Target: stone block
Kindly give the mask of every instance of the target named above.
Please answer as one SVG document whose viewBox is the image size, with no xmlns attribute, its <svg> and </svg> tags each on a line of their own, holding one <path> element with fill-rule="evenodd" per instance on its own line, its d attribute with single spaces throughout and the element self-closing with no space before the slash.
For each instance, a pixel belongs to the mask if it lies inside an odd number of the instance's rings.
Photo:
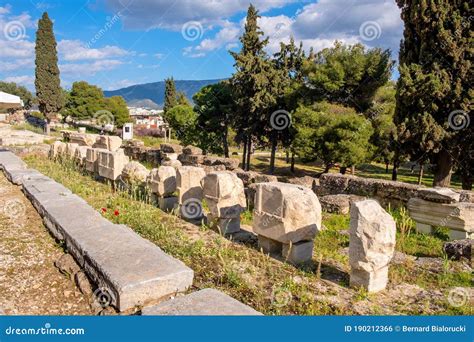
<svg viewBox="0 0 474 342">
<path fill-rule="evenodd" d="M 274 182 L 278 182 L 278 178 L 277 177 L 273 175 L 257 174 L 254 179 L 253 178 L 254 183 Z"/>
<path fill-rule="evenodd" d="M 75 155 L 75 152 L 79 145 L 75 143 L 67 143 L 66 146 L 65 156 L 69 159 L 73 160 Z"/>
<path fill-rule="evenodd" d="M 160 152 L 161 158 L 161 159 L 165 161 L 169 161 L 178 160 L 178 154 L 176 153 L 170 153 Z"/>
<path fill-rule="evenodd" d="M 473 240 L 471 239 L 460 239 L 462 240 L 457 240 L 446 242 L 444 243 L 443 248 L 444 251 L 448 257 L 453 260 L 459 260 L 465 258 L 468 262 L 472 262 L 472 258 L 473 254 L 472 252 Z"/>
<path fill-rule="evenodd" d="M 224 218 L 216 217 L 211 214 L 210 213 L 207 217 L 207 222 L 209 226 L 210 227 L 216 230 L 222 234 L 223 235 L 238 233 L 240 230 L 240 217 L 230 218 Z"/>
<path fill-rule="evenodd" d="M 160 149 L 162 152 L 169 153 L 174 153 L 181 154 L 183 150 L 183 148 L 181 145 L 168 143 L 162 143 L 164 144 L 160 144 Z"/>
<path fill-rule="evenodd" d="M 123 150 L 121 149 L 114 152 L 108 151 L 99 151 L 98 162 L 98 172 L 99 176 L 103 177 L 110 180 L 116 180 L 121 174 L 125 166 L 129 160 L 125 155 Z"/>
<path fill-rule="evenodd" d="M 345 214 L 349 214 L 350 204 L 355 201 L 365 199 L 359 196 L 354 195 L 340 194 L 337 195 L 326 195 L 319 198 L 323 210 L 330 213 Z"/>
<path fill-rule="evenodd" d="M 99 160 L 98 162 L 99 152 L 106 152 L 109 150 L 94 148 L 87 148 L 86 152 L 85 167 L 86 170 L 95 174 L 98 174 L 98 168 Z"/>
<path fill-rule="evenodd" d="M 235 170 L 236 175 L 243 181 L 244 187 L 248 187 L 251 183 L 255 183 L 254 182 L 255 177 L 259 174 L 257 172 L 251 171 Z"/>
<path fill-rule="evenodd" d="M 66 144 L 63 142 L 59 141 L 55 141 L 52 145 L 51 143 L 49 154 L 49 158 L 54 160 L 59 158 L 60 157 L 61 157 L 62 152 L 66 150 Z"/>
<path fill-rule="evenodd" d="M 350 210 L 350 232 L 349 255 L 349 262 L 351 267 L 350 282 L 351 286 L 366 288 L 370 292 L 376 292 L 385 289 L 387 282 L 388 266 L 394 254 L 396 239 L 396 225 L 394 219 L 374 200 L 365 200 L 353 203 Z"/>
<path fill-rule="evenodd" d="M 183 149 L 183 153 L 189 155 L 202 155 L 203 152 L 202 149 L 199 148 L 191 145 L 189 145 L 184 148 Z"/>
<path fill-rule="evenodd" d="M 69 136 L 69 142 L 78 144 L 79 146 L 83 146 L 92 147 L 96 141 L 97 137 L 97 135 L 82 133 L 70 133 Z"/>
<path fill-rule="evenodd" d="M 24 181 L 31 180 L 43 177 L 43 175 L 37 171 L 33 169 L 5 169 L 4 171 L 6 176 L 8 180 L 14 184 L 18 185 L 22 185 Z"/>
<path fill-rule="evenodd" d="M 281 255 L 282 253 L 283 244 L 281 242 L 273 240 L 264 236 L 260 235 L 258 235 L 258 244 L 260 249 L 266 254 L 276 254 Z"/>
<path fill-rule="evenodd" d="M 167 316 L 230 316 L 235 315 L 239 316 L 262 315 L 258 311 L 215 289 L 204 289 L 181 297 L 177 297 L 154 306 L 149 307 L 142 309 L 142 315 Z"/>
<path fill-rule="evenodd" d="M 462 232 L 474 233 L 474 203 L 465 202 L 453 203 L 437 203 L 428 201 L 418 198 L 411 198 L 408 202 L 408 208 L 410 216 L 414 221 L 428 225 L 445 227 Z"/>
<path fill-rule="evenodd" d="M 313 251 L 314 245 L 314 241 L 300 241 L 300 242 L 289 244 L 282 244 L 282 256 L 285 261 L 294 265 L 300 265 L 305 264 L 311 262 L 312 258 Z"/>
<path fill-rule="evenodd" d="M 171 166 L 162 166 L 151 170 L 149 180 L 149 185 L 151 189 L 152 193 L 154 193 L 161 197 L 169 196 L 175 192 L 177 187 L 176 184 L 176 169 Z"/>
<path fill-rule="evenodd" d="M 291 184 L 275 182 L 257 184 L 257 191 L 255 197 L 255 205 L 253 219 L 253 230 L 255 233 L 280 242 L 285 243 L 313 240 L 316 235 L 321 229 L 321 220 L 322 216 L 320 203 L 316 195 L 308 188 Z"/>
<path fill-rule="evenodd" d="M 112 136 L 100 135 L 101 136 L 97 136 L 96 141 L 93 145 L 92 147 L 96 148 L 105 149 L 112 152 L 118 151 L 122 144 L 122 140 L 120 137 L 116 136 Z"/>
<path fill-rule="evenodd" d="M 243 183 L 235 174 L 229 171 L 212 172 L 205 176 L 202 181 L 203 193 L 212 216 L 222 218 L 233 218 L 240 217 L 240 213 L 245 210 L 246 204 L 245 194 L 244 190 Z"/>
<path fill-rule="evenodd" d="M 164 161 L 160 164 L 163 166 L 170 166 L 176 169 L 182 166 L 182 163 L 178 160 L 172 160 L 170 161 Z"/>
<path fill-rule="evenodd" d="M 139 185 L 146 182 L 149 175 L 149 172 L 147 168 L 138 162 L 132 161 L 126 164 L 123 169 L 121 175 L 121 179 L 126 183 L 134 185 Z"/>
<path fill-rule="evenodd" d="M 430 202 L 445 203 L 454 203 L 460 201 L 460 194 L 456 192 L 449 188 L 444 188 L 439 187 L 435 188 L 423 188 L 419 189 L 417 195 L 421 198 L 425 200 Z"/>
<path fill-rule="evenodd" d="M 74 157 L 74 161 L 78 164 L 80 165 L 84 165 L 87 157 L 87 150 L 91 147 L 85 146 L 78 146 L 75 151 Z"/>
<path fill-rule="evenodd" d="M 201 181 L 205 176 L 205 172 L 202 168 L 198 167 L 187 166 L 183 166 L 178 168 L 176 174 L 176 181 L 178 193 L 179 204 L 182 204 L 186 201 L 192 200 L 201 201 L 203 197 L 203 193 L 201 185 Z"/>
</svg>

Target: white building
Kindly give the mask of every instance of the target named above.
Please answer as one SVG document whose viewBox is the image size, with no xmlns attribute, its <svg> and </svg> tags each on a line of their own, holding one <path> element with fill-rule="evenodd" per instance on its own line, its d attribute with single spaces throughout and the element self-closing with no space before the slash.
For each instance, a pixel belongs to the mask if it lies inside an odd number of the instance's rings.
<svg viewBox="0 0 474 342">
<path fill-rule="evenodd" d="M 140 126 L 144 126 L 149 129 L 152 128 L 159 128 L 165 125 L 163 118 L 163 110 L 156 110 L 139 107 L 128 107 L 130 115 L 134 121 L 135 125 Z"/>
</svg>

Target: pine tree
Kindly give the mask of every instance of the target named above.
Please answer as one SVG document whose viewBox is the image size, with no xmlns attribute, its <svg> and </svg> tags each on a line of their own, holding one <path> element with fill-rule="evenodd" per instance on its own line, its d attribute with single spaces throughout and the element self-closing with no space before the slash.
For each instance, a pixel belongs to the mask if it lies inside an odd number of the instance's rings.
<svg viewBox="0 0 474 342">
<path fill-rule="evenodd" d="M 164 106 L 163 108 L 165 116 L 169 110 L 178 104 L 177 99 L 177 95 L 175 83 L 173 78 L 171 77 L 172 78 L 165 79 L 165 92 Z"/>
<path fill-rule="evenodd" d="M 238 142 L 244 143 L 243 168 L 248 170 L 250 165 L 250 158 L 253 140 L 267 138 L 267 134 L 270 129 L 270 122 L 269 118 L 277 102 L 280 78 L 280 73 L 274 66 L 273 61 L 269 59 L 264 49 L 268 42 L 268 38 L 260 39 L 263 34 L 258 25 L 257 21 L 260 16 L 254 5 L 249 5 L 244 33 L 241 37 L 242 48 L 240 53 L 230 52 L 234 59 L 236 71 L 231 80 L 233 95 L 236 105 L 237 116 L 236 125 Z"/>
<path fill-rule="evenodd" d="M 423 155 L 429 158 L 436 164 L 434 182 L 434 186 L 449 186 L 452 172 L 455 167 L 459 167 L 466 187 L 472 182 L 472 175 L 465 169 L 467 164 L 472 166 L 472 152 L 469 148 L 473 138 L 473 126 L 468 124 L 474 93 L 472 89 L 473 71 L 472 28 L 471 30 L 473 12 L 472 2 L 461 0 L 430 1 L 426 0 L 396 0 L 402 12 L 402 18 L 405 23 L 404 35 L 401 45 L 399 60 L 400 64 L 400 76 L 397 87 L 397 104 L 395 119 L 398 129 L 398 138 L 401 148 L 397 151 L 398 155 L 407 154 L 411 157 Z"/>
<path fill-rule="evenodd" d="M 40 111 L 45 115 L 47 122 L 45 129 L 47 134 L 49 134 L 49 122 L 56 120 L 56 116 L 63 106 L 62 90 L 60 86 L 60 74 L 58 66 L 58 62 L 56 46 L 56 42 L 53 30 L 53 24 L 46 11 L 38 22 L 38 29 L 36 33 L 36 44 L 35 49 L 36 55 L 35 66 L 36 64 L 35 75 L 35 79 L 36 95 L 38 99 L 39 107 Z"/>
</svg>

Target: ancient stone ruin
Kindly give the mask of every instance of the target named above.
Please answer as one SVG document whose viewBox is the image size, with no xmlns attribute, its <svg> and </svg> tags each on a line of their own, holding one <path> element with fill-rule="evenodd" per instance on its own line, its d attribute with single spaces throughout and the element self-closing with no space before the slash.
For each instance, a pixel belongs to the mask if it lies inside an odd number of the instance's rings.
<svg viewBox="0 0 474 342">
<path fill-rule="evenodd" d="M 350 279 L 351 286 L 364 288 L 371 292 L 376 292 L 385 289 L 388 281 L 388 268 L 394 252 L 396 240 L 396 225 L 391 215 L 386 212 L 376 200 L 365 200 L 353 203 L 350 212 L 350 229 L 349 260 L 351 268 Z"/>
<path fill-rule="evenodd" d="M 243 183 L 235 174 L 229 171 L 220 171 L 218 172 L 212 172 L 205 176 L 202 181 L 203 192 L 204 198 L 209 209 L 209 213 L 207 217 L 208 226 L 217 228 L 221 234 L 228 234 L 235 233 L 240 231 L 240 213 L 245 210 L 246 202 Z"/>
<path fill-rule="evenodd" d="M 201 180 L 206 176 L 204 169 L 199 167 L 187 166 L 182 166 L 177 169 L 176 180 L 178 195 L 179 212 L 182 217 L 189 220 L 200 220 L 203 216 L 202 204 L 203 194 L 201 183 Z"/>
<path fill-rule="evenodd" d="M 166 211 L 171 211 L 175 209 L 178 203 L 178 198 L 176 195 L 177 186 L 176 179 L 176 169 L 170 166 L 161 166 L 158 168 L 152 169 L 149 176 L 148 182 L 152 193 L 157 196 L 158 204 L 160 209 Z"/>
<path fill-rule="evenodd" d="M 310 189 L 295 185 L 276 182 L 257 184 L 257 189 L 255 197 L 255 206 L 253 216 L 253 230 L 257 234 L 260 248 L 266 253 L 272 253 L 281 254 L 284 259 L 291 263 L 298 264 L 306 263 L 312 259 L 312 255 L 315 235 L 322 229 L 321 222 L 322 217 L 320 204 L 317 197 Z"/>
</svg>

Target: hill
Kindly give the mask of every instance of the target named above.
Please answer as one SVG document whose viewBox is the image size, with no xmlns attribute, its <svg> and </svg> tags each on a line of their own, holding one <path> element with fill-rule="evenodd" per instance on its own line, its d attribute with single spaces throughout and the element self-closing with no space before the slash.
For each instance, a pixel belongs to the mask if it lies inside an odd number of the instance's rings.
<svg viewBox="0 0 474 342">
<path fill-rule="evenodd" d="M 150 100 L 160 108 L 163 107 L 164 100 L 165 82 L 163 81 L 145 84 L 139 84 L 111 91 L 104 91 L 104 95 L 107 97 L 116 96 L 121 96 L 126 100 L 129 105 L 135 105 L 143 103 L 151 104 Z M 176 87 L 177 91 L 181 91 L 185 93 L 186 97 L 190 100 L 192 100 L 192 96 L 196 93 L 203 87 L 210 84 L 218 83 L 222 79 L 216 79 L 214 80 L 175 80 Z"/>
</svg>

